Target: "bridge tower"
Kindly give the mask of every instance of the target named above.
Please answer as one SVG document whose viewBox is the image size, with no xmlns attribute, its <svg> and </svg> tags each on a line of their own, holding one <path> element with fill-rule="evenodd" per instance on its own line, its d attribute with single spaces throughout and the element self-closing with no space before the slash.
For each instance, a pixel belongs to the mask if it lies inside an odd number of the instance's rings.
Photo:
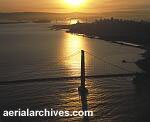
<svg viewBox="0 0 150 122">
<path fill-rule="evenodd" d="M 88 90 L 85 86 L 85 57 L 84 50 L 81 50 L 81 85 L 78 89 L 80 96 L 84 97 L 83 96 L 85 97 L 88 93 Z"/>
<path fill-rule="evenodd" d="M 84 50 L 81 50 L 81 87 L 84 88 L 85 88 L 85 57 Z"/>
</svg>

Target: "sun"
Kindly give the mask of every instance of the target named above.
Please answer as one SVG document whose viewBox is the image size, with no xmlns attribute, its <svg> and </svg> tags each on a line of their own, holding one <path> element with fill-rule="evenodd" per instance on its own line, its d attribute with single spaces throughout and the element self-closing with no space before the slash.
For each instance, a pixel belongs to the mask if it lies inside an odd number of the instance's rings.
<svg viewBox="0 0 150 122">
<path fill-rule="evenodd" d="M 83 4 L 84 4 L 85 0 L 65 0 L 66 3 L 71 6 L 79 6 Z"/>
</svg>

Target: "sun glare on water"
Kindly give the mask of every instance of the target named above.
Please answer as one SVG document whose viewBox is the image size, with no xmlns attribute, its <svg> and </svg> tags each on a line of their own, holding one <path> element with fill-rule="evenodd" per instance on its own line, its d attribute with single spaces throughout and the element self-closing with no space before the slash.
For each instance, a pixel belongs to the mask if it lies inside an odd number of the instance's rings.
<svg viewBox="0 0 150 122">
<path fill-rule="evenodd" d="M 71 6 L 79 6 L 85 3 L 85 0 L 65 0 L 66 3 Z"/>
</svg>

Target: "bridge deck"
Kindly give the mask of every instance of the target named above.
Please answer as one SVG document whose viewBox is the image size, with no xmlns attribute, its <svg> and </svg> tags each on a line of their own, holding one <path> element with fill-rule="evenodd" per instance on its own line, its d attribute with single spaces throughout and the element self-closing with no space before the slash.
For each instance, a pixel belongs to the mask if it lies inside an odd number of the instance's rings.
<svg viewBox="0 0 150 122">
<path fill-rule="evenodd" d="M 4 81 L 0 82 L 0 85 L 4 85 L 15 84 L 27 83 L 40 82 L 56 81 L 59 80 L 68 80 L 79 79 L 82 77 L 80 76 L 74 76 L 70 77 L 62 77 L 50 78 L 46 78 L 32 79 L 22 80 L 8 81 Z M 84 76 L 88 79 L 89 78 L 109 78 L 122 77 L 137 76 L 135 75 L 145 74 L 143 73 L 129 73 L 127 74 L 112 74 L 102 75 L 98 75 Z"/>
</svg>

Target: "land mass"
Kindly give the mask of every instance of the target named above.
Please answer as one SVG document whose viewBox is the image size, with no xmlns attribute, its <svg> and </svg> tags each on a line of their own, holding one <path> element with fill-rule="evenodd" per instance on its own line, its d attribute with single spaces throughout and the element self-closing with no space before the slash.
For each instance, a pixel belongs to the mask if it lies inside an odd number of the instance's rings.
<svg viewBox="0 0 150 122">
<path fill-rule="evenodd" d="M 138 45 L 139 45 L 145 49 L 147 49 L 149 48 L 150 32 L 150 22 L 144 21 L 136 21 L 117 19 L 112 18 L 110 19 L 101 19 L 91 23 L 81 23 L 79 22 L 75 24 L 69 25 L 54 25 L 50 28 L 53 29 L 57 29 L 55 30 L 64 29 L 68 29 L 67 33 L 68 32 L 78 34 L 82 34 L 92 38 L 99 38 L 104 40 L 118 42 L 122 41 L 128 43 L 132 43 Z"/>
</svg>

